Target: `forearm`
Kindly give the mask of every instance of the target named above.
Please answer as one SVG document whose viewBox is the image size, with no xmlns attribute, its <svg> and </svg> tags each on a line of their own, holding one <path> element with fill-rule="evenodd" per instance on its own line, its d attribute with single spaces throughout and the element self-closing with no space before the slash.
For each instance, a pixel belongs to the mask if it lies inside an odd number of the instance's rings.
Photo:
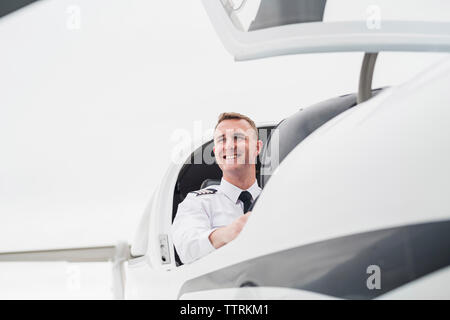
<svg viewBox="0 0 450 320">
<path fill-rule="evenodd" d="M 222 227 L 213 231 L 209 236 L 209 240 L 214 248 L 217 249 L 223 246 L 228 243 L 227 238 L 227 234 L 226 227 Z"/>
<path fill-rule="evenodd" d="M 179 256 L 181 260 L 184 264 L 190 263 L 206 255 L 211 252 L 216 248 L 210 243 L 209 236 L 212 230 L 208 230 L 201 232 L 192 232 L 192 230 L 188 230 L 190 231 L 175 233 L 174 236 L 174 243 Z"/>
<path fill-rule="evenodd" d="M 209 236 L 209 240 L 214 248 L 218 249 L 228 243 L 235 239 L 240 233 L 246 223 L 248 218 L 251 214 L 247 214 L 240 217 L 227 226 L 219 228 L 212 232 Z"/>
</svg>

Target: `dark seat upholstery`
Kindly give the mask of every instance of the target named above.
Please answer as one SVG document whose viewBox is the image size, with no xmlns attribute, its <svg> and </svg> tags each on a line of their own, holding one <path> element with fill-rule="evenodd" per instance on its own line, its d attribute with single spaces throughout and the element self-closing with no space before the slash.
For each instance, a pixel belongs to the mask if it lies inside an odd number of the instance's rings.
<svg viewBox="0 0 450 320">
<path fill-rule="evenodd" d="M 205 179 L 202 183 L 200 187 L 200 189 L 203 189 L 213 185 L 220 185 L 221 180 L 213 179 Z"/>
<path fill-rule="evenodd" d="M 357 104 L 357 99 L 356 94 L 349 94 L 324 101 L 310 107 L 301 110 L 280 122 L 273 132 L 269 139 L 267 147 L 264 151 L 261 159 L 262 167 L 262 172 L 260 178 L 260 186 L 263 188 L 270 178 L 271 174 L 276 168 L 293 149 L 314 131 L 333 118 L 347 110 L 353 107 Z M 373 97 L 383 89 L 376 89 L 372 91 Z M 278 148 L 271 148 L 274 143 L 278 143 Z"/>
</svg>

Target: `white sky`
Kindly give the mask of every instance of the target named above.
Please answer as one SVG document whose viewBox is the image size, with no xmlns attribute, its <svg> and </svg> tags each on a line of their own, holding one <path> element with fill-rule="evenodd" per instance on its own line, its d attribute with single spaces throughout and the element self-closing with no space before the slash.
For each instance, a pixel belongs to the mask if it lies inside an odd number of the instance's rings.
<svg viewBox="0 0 450 320">
<path fill-rule="evenodd" d="M 201 121 L 205 129 L 213 126 L 219 113 L 226 111 L 237 111 L 248 115 L 258 121 L 280 120 L 299 109 L 319 101 L 356 90 L 363 53 L 317 54 L 280 57 L 262 60 L 236 63 L 220 43 L 199 0 L 192 1 L 104 0 L 43 0 L 0 20 L 0 86 L 1 90 L 0 117 L 0 251 L 24 250 L 110 244 L 120 240 L 131 241 L 141 214 L 152 192 L 162 177 L 169 163 L 173 144 L 170 137 L 176 129 L 193 130 L 193 121 Z M 379 55 L 373 87 L 404 81 L 440 58 L 442 54 L 407 54 L 392 53 Z M 80 9 L 80 29 L 70 29 L 72 8 Z M 13 268 L 0 265 L 0 272 L 12 272 Z"/>
</svg>

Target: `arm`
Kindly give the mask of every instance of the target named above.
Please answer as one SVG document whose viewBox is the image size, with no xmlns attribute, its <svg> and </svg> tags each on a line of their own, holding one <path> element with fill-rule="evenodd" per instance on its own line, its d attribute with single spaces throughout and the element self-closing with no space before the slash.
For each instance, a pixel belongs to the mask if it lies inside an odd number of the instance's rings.
<svg viewBox="0 0 450 320">
<path fill-rule="evenodd" d="M 235 220 L 229 225 L 219 228 L 215 230 L 209 235 L 209 239 L 215 249 L 219 248 L 233 240 L 239 235 L 246 223 L 251 212 L 246 213 L 248 214 L 243 215 Z"/>
<path fill-rule="evenodd" d="M 212 228 L 209 215 L 204 209 L 200 201 L 197 200 L 193 194 L 188 194 L 185 200 L 179 204 L 178 211 L 172 226 L 172 235 L 174 244 L 180 258 L 183 263 L 190 263 L 206 255 L 214 250 L 216 248 L 210 243 L 209 236 L 215 229 Z"/>
</svg>

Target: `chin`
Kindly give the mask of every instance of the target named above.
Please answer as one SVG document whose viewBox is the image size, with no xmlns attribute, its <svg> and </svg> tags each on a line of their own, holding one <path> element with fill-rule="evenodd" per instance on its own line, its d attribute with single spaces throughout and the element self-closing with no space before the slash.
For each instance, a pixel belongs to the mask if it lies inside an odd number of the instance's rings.
<svg viewBox="0 0 450 320">
<path fill-rule="evenodd" d="M 240 172 L 244 170 L 246 170 L 246 165 L 242 164 L 229 164 L 225 165 L 222 165 L 222 170 L 225 174 L 225 172 L 230 173 L 236 173 Z"/>
</svg>

